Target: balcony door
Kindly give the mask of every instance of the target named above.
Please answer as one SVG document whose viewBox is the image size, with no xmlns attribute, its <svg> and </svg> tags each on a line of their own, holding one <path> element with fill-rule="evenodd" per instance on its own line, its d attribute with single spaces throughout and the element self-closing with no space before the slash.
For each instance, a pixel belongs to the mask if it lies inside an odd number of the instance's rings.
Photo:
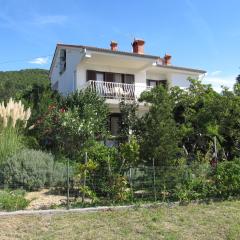
<svg viewBox="0 0 240 240">
<path fill-rule="evenodd" d="M 103 82 L 104 80 L 104 73 L 102 72 L 96 72 L 96 81 L 98 81 Z"/>
</svg>

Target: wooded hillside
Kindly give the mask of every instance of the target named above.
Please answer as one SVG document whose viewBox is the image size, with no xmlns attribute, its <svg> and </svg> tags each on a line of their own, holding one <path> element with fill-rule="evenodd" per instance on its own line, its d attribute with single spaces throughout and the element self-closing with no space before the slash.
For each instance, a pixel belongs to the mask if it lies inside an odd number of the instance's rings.
<svg viewBox="0 0 240 240">
<path fill-rule="evenodd" d="M 0 71 L 0 101 L 6 100 L 10 98 L 11 97 L 15 98 L 19 96 L 24 90 L 29 89 L 31 88 L 33 84 L 45 85 L 45 86 L 49 84 L 50 83 L 48 75 L 49 71 L 44 69 L 23 69 L 25 70 L 13 71 Z"/>
</svg>

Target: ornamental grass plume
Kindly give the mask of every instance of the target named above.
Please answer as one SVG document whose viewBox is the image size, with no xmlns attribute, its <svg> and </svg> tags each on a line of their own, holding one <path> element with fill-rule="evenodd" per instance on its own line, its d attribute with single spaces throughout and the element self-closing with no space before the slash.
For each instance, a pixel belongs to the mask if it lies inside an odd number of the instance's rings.
<svg viewBox="0 0 240 240">
<path fill-rule="evenodd" d="M 25 128 L 29 119 L 31 115 L 31 111 L 29 107 L 26 111 L 24 108 L 24 106 L 21 101 L 17 102 L 15 102 L 11 97 L 10 99 L 6 106 L 5 106 L 4 102 L 0 103 L 0 119 L 2 122 L 4 128 L 8 126 L 13 126 L 11 127 L 15 128 L 18 121 L 22 122 L 24 127 Z"/>
</svg>

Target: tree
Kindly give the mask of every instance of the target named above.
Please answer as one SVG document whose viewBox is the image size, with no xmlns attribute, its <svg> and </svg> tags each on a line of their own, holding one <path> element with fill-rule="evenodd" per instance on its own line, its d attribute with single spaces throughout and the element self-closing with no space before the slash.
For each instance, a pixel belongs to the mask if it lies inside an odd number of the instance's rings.
<svg viewBox="0 0 240 240">
<path fill-rule="evenodd" d="M 239 74 L 236 79 L 236 83 L 240 84 L 240 74 Z"/>
<path fill-rule="evenodd" d="M 183 148 L 185 153 L 189 160 L 195 160 L 199 157 L 206 160 L 211 160 L 213 155 L 214 148 L 214 138 L 216 137 L 220 146 L 223 140 L 220 134 L 219 130 L 220 126 L 219 127 L 221 116 L 223 111 L 222 104 L 222 96 L 218 93 L 214 91 L 210 85 L 206 85 L 202 84 L 199 80 L 189 79 L 190 85 L 187 90 L 182 90 L 177 87 L 171 89 L 171 96 L 175 104 L 174 109 L 174 117 L 176 122 L 181 130 L 181 137 L 182 135 L 181 145 Z"/>
<path fill-rule="evenodd" d="M 156 165 L 165 165 L 172 164 L 174 159 L 176 159 L 177 155 L 179 152 L 178 144 L 179 140 L 179 132 L 173 117 L 173 102 L 170 97 L 167 91 L 161 86 L 153 88 L 150 92 L 144 92 L 139 100 L 142 102 L 146 102 L 149 106 L 149 112 L 139 119 L 139 125 L 136 131 L 137 138 L 139 142 L 140 146 L 140 152 L 142 160 L 148 164 L 152 164 L 152 159 L 156 159 L 155 160 Z"/>
<path fill-rule="evenodd" d="M 233 90 L 234 88 L 234 93 L 239 96 L 240 96 L 240 74 L 239 74 L 236 79 L 236 84 L 235 82 L 234 87 Z"/>
<path fill-rule="evenodd" d="M 11 98 L 19 98 L 25 90 L 31 89 L 33 84 L 37 84 L 45 86 L 49 85 L 50 81 L 49 80 L 48 74 L 48 70 L 40 69 L 24 69 L 26 70 L 14 71 L 5 71 L 7 72 L 0 71 L 0 100 L 3 101 L 9 100 Z"/>
<path fill-rule="evenodd" d="M 121 114 L 121 132 L 120 132 L 122 140 L 125 141 L 129 139 L 129 135 L 132 131 L 132 130 L 136 128 L 137 123 L 138 119 L 137 113 L 138 109 L 138 105 L 137 102 L 130 102 L 130 103 L 123 101 L 121 101 L 119 105 L 120 110 Z"/>
<path fill-rule="evenodd" d="M 75 92 L 63 99 L 56 105 L 50 105 L 46 114 L 42 118 L 39 124 L 35 124 L 41 134 L 39 137 L 40 142 L 43 147 L 55 152 L 60 152 L 66 156 L 77 159 L 80 151 L 88 142 L 97 139 L 102 141 L 107 134 L 106 124 L 108 113 L 108 109 L 103 98 L 99 97 L 96 93 L 87 90 L 85 91 L 81 91 Z"/>
</svg>

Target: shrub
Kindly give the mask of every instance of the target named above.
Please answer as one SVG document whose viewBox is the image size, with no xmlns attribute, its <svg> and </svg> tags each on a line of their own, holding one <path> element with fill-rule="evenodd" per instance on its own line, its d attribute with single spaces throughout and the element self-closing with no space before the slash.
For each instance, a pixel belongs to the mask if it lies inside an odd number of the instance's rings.
<svg viewBox="0 0 240 240">
<path fill-rule="evenodd" d="M 240 159 L 235 159 L 232 161 L 226 161 L 219 163 L 216 169 L 216 171 L 214 175 L 215 184 L 216 188 L 216 196 L 219 197 L 224 197 L 235 196 L 240 194 Z"/>
<path fill-rule="evenodd" d="M 122 159 L 122 166 L 120 167 L 128 168 L 134 166 L 136 166 L 139 161 L 139 145 L 135 137 L 133 136 L 132 136 L 129 141 L 130 142 L 127 142 L 120 144 L 119 152 Z"/>
<path fill-rule="evenodd" d="M 25 209 L 29 204 L 30 202 L 29 200 L 25 199 L 25 192 L 21 190 L 10 191 L 6 190 L 1 190 L 0 193 L 0 210 L 12 211 Z"/>
<path fill-rule="evenodd" d="M 16 129 L 9 127 L 7 128 L 0 128 L 0 165 L 4 163 L 8 157 L 15 153 L 20 149 L 21 149 L 23 145 L 22 141 L 22 137 L 18 134 L 17 129 Z"/>
<path fill-rule="evenodd" d="M 63 181 L 64 173 L 63 165 L 59 163 L 54 164 L 54 159 L 51 154 L 40 151 L 28 149 L 24 149 L 19 152 L 8 158 L 2 170 L 2 178 L 3 183 L 11 187 L 21 186 L 28 190 L 36 190 L 43 187 L 48 186 L 48 187 Z"/>
<path fill-rule="evenodd" d="M 202 199 L 207 197 L 211 195 L 212 189 L 210 178 L 211 169 L 209 164 L 195 163 L 193 163 L 193 164 L 189 166 L 187 165 L 177 170 L 176 175 L 176 179 L 175 196 L 181 201 L 186 201 L 196 199 Z"/>
<path fill-rule="evenodd" d="M 59 162 L 55 161 L 54 164 L 52 172 L 52 182 L 49 183 L 50 186 L 62 187 L 66 187 L 67 185 L 67 167 L 65 163 L 61 162 Z M 69 172 L 69 177 L 71 178 L 73 174 L 73 170 L 71 166 L 70 165 Z"/>
</svg>

